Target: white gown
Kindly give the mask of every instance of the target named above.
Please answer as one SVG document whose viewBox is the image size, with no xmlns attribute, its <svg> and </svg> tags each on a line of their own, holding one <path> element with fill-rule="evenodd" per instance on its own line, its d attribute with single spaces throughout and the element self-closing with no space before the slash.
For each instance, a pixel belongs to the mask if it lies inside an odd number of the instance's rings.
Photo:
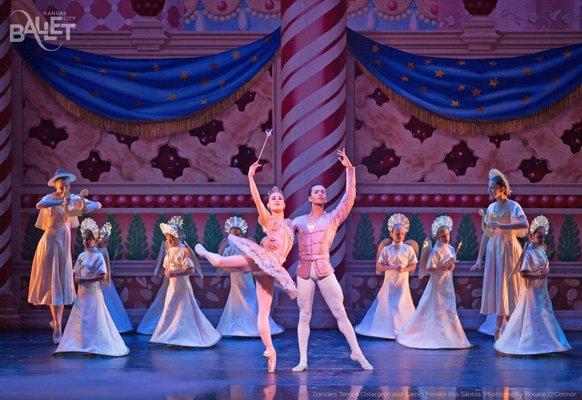
<svg viewBox="0 0 582 400">
<path fill-rule="evenodd" d="M 547 288 L 547 278 L 536 279 L 532 280 L 525 278 L 526 283 L 520 295 L 518 303 L 501 336 L 494 344 L 495 349 L 503 353 L 521 355 L 543 354 L 570 350 L 571 346 L 567 340 L 554 315 L 551 300 Z M 547 255 L 543 247 L 535 247 L 530 244 L 527 248 L 521 267 L 521 271 L 535 272 L 549 267 Z"/>
<path fill-rule="evenodd" d="M 211 324 L 201 311 L 194 296 L 188 274 L 170 278 L 162 312 L 160 319 L 149 342 L 191 347 L 211 347 L 221 339 L 221 335 Z M 163 268 L 177 273 L 194 267 L 193 261 L 186 253 L 186 247 L 182 244 L 168 248 L 163 264 Z"/>
<path fill-rule="evenodd" d="M 164 304 L 165 299 L 169 284 L 169 279 L 164 276 L 163 282 L 156 295 L 153 302 L 148 309 L 137 329 L 137 333 L 145 335 L 152 335 L 160 319 L 163 310 Z"/>
<path fill-rule="evenodd" d="M 257 322 L 258 314 L 258 304 L 256 294 L 256 288 L 252 273 L 232 272 L 230 275 L 230 289 L 228 298 L 223 312 L 216 329 L 224 336 L 259 337 Z M 281 333 L 285 330 L 270 317 L 269 318 L 270 327 L 272 335 Z M 225 250 L 223 255 L 228 256 L 240 254 L 234 246 L 228 246 Z"/>
<path fill-rule="evenodd" d="M 80 352 L 111 356 L 126 356 L 129 351 L 117 329 L 107 309 L 101 290 L 100 282 L 90 282 L 92 283 L 79 284 L 76 298 L 59 345 L 55 353 L 70 352 Z M 107 273 L 105 261 L 98 249 L 94 248 L 80 254 L 75 265 L 74 271 L 82 278 L 92 278 L 101 273 Z"/>
<path fill-rule="evenodd" d="M 463 329 L 457 313 L 456 302 L 452 271 L 436 271 L 431 273 L 429 281 L 420 300 L 414 316 L 402 328 L 396 338 L 397 342 L 408 347 L 423 349 L 459 349 L 471 347 Z M 453 247 L 448 245 L 435 246 L 430 253 L 426 269 L 430 272 L 431 268 L 441 268 L 449 259 L 456 259 L 456 253 Z"/>
<path fill-rule="evenodd" d="M 118 293 L 113 280 L 110 276 L 109 283 L 101 282 L 101 288 L 106 305 L 111 317 L 120 333 L 124 333 L 132 331 L 133 327 L 131 322 Z M 109 256 L 106 248 L 99 248 L 104 257 L 106 263 L 110 263 Z M 111 271 L 110 265 L 107 271 Z"/>
<path fill-rule="evenodd" d="M 514 230 L 498 229 L 496 230 L 487 230 L 483 233 L 489 238 L 486 249 L 481 308 L 481 314 L 495 314 L 499 316 L 511 315 L 517 303 L 523 280 L 518 274 L 511 274 L 523 250 L 517 239 L 518 236 L 524 236 L 528 230 Z M 520 217 L 526 218 L 520 204 L 512 200 L 507 200 L 507 204 L 497 211 L 495 203 L 490 204 L 487 210 L 485 220 L 494 221 L 505 224 L 517 223 Z"/>
<path fill-rule="evenodd" d="M 413 315 L 415 310 L 409 287 L 409 272 L 399 272 L 395 270 L 386 270 L 383 284 L 376 298 L 362 321 L 355 328 L 356 333 L 367 336 L 390 339 L 394 339 L 399 331 Z M 377 262 L 386 265 L 400 265 L 404 267 L 418 262 L 413 248 L 405 243 L 398 245 L 391 244 L 385 247 L 380 254 Z"/>
</svg>

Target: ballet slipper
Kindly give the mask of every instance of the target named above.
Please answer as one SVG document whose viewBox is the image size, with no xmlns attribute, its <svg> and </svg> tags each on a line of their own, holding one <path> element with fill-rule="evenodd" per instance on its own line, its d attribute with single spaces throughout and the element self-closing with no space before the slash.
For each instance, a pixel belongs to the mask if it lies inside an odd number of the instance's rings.
<svg viewBox="0 0 582 400">
<path fill-rule="evenodd" d="M 276 364 L 277 359 L 276 354 L 273 350 L 273 353 L 266 350 L 263 352 L 263 356 L 267 358 L 268 366 L 268 371 L 269 373 L 273 373 L 275 372 Z"/>
<path fill-rule="evenodd" d="M 198 243 L 194 248 L 194 252 L 198 255 L 208 260 L 212 266 L 217 267 L 219 266 L 220 260 L 221 257 L 214 254 L 208 251 L 202 244 Z"/>
<path fill-rule="evenodd" d="M 357 355 L 353 353 L 349 357 L 354 361 L 358 362 L 363 370 L 371 370 L 375 369 L 373 367 L 368 361 L 362 353 L 358 355 Z"/>
<path fill-rule="evenodd" d="M 292 371 L 295 372 L 302 372 L 307 370 L 308 369 L 308 365 L 307 362 L 302 362 L 300 361 L 298 365 L 292 368 Z"/>
<path fill-rule="evenodd" d="M 54 344 L 59 344 L 62 336 L 62 330 L 61 325 L 56 323 L 55 321 L 51 321 L 50 324 L 49 324 L 53 331 L 52 336 L 52 340 Z"/>
</svg>

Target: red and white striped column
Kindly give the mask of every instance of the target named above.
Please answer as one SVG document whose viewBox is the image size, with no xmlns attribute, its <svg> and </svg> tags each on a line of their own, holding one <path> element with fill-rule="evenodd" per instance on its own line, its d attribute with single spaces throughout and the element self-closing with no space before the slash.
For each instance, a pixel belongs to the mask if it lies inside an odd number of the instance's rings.
<svg viewBox="0 0 582 400">
<path fill-rule="evenodd" d="M 327 188 L 328 206 L 333 207 L 341 199 L 345 186 L 344 169 L 337 159 L 336 150 L 345 145 L 346 133 L 346 22 L 347 0 L 283 0 L 281 4 L 282 28 L 281 63 L 281 154 L 282 188 L 286 196 L 286 205 L 291 217 L 308 212 L 307 196 L 309 187 L 315 184 L 322 184 Z M 345 229 L 341 228 L 331 249 L 332 265 L 336 266 L 336 272 L 341 278 L 344 268 L 345 244 Z"/>
<path fill-rule="evenodd" d="M 11 59 L 9 35 L 10 15 L 11 8 L 9 0 L 0 0 L 0 7 L 0 314 L 3 314 L 2 309 L 7 305 L 3 304 L 11 301 L 8 287 L 11 270 L 11 147 L 11 68 Z M 0 326 L 7 324 L 0 316 Z"/>
</svg>

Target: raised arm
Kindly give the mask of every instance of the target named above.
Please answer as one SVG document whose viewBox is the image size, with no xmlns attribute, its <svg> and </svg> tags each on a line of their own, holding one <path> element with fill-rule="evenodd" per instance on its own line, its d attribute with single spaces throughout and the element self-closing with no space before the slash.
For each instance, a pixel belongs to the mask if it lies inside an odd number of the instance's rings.
<svg viewBox="0 0 582 400">
<path fill-rule="evenodd" d="M 342 165 L 346 168 L 346 191 L 336 208 L 330 213 L 330 221 L 336 226 L 338 226 L 346 219 L 354 204 L 356 195 L 356 181 L 355 168 L 347 156 L 344 148 L 337 151 L 338 159 Z"/>
<path fill-rule="evenodd" d="M 249 167 L 248 177 L 250 190 L 254 202 L 256 206 L 259 217 L 258 219 L 260 224 L 269 220 L 270 214 L 263 202 L 260 195 L 256 184 L 254 178 L 256 171 L 261 165 L 258 160 Z"/>
</svg>

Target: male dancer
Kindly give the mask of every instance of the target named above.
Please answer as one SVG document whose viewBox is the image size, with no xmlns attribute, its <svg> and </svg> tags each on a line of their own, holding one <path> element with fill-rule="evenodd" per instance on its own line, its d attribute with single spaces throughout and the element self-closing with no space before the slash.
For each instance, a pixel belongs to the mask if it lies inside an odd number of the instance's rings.
<svg viewBox="0 0 582 400">
<path fill-rule="evenodd" d="M 346 169 L 346 191 L 337 207 L 330 213 L 324 212 L 324 206 L 327 201 L 326 190 L 322 185 L 315 185 L 310 188 L 308 200 L 311 204 L 311 213 L 294 218 L 293 224 L 298 233 L 299 241 L 299 263 L 297 271 L 298 304 L 300 311 L 299 323 L 297 331 L 300 354 L 299 364 L 291 370 L 297 372 L 303 371 L 308 368 L 307 357 L 308 342 L 310 331 L 309 325 L 311 317 L 315 288 L 317 284 L 330 310 L 336 319 L 340 330 L 346 338 L 351 350 L 351 359 L 358 362 L 364 370 L 373 370 L 372 365 L 367 361 L 358 344 L 354 330 L 347 316 L 343 303 L 343 293 L 330 262 L 330 249 L 338 228 L 348 215 L 352 208 L 356 197 L 355 169 L 345 153 L 345 148 L 337 152 L 339 161 Z"/>
</svg>

